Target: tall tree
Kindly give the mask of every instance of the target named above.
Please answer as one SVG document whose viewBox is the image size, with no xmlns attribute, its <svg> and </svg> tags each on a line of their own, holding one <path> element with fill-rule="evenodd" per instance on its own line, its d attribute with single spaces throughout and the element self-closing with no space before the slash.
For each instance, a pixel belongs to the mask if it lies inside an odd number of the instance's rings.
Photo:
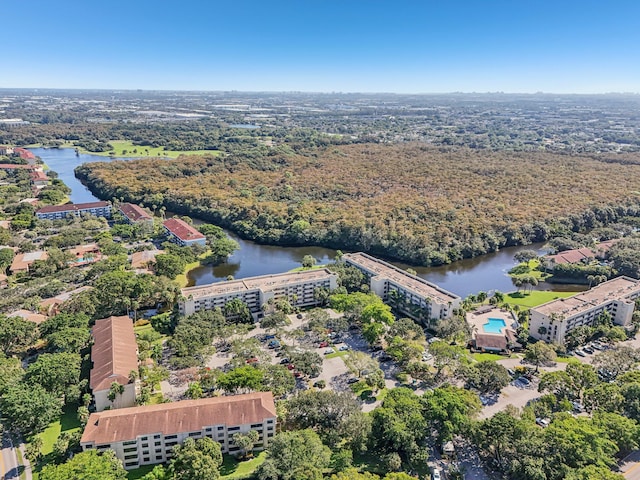
<svg viewBox="0 0 640 480">
<path fill-rule="evenodd" d="M 90 450 L 77 454 L 67 462 L 60 465 L 45 465 L 39 475 L 40 480 L 123 480 L 127 478 L 127 473 L 123 466 L 121 461 L 117 459 L 114 452 L 109 450 L 101 454 L 94 450 Z"/>
<path fill-rule="evenodd" d="M 168 470 L 169 475 L 172 480 L 214 480 L 220 477 L 220 473 L 219 469 L 222 464 L 222 456 L 220 444 L 207 437 L 196 440 L 190 438 L 186 439 L 182 445 L 175 445 L 173 452 L 173 457 L 169 465 Z"/>
</svg>

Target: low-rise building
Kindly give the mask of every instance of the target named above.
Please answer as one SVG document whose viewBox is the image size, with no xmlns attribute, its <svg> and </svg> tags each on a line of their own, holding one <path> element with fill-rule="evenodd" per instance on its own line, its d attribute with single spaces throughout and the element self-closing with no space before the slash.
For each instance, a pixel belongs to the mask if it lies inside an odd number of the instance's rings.
<svg viewBox="0 0 640 480">
<path fill-rule="evenodd" d="M 206 237 L 192 226 L 180 219 L 176 218 L 171 218 L 164 221 L 163 225 L 167 234 L 172 242 L 182 246 L 200 245 L 205 246 L 206 244 Z"/>
<path fill-rule="evenodd" d="M 103 258 L 98 244 L 92 243 L 71 248 L 66 251 L 74 257 L 69 263 L 70 266 L 81 266 L 97 262 Z"/>
<path fill-rule="evenodd" d="M 92 330 L 92 334 L 94 342 L 91 351 L 92 367 L 90 373 L 90 386 L 94 396 L 97 412 L 103 411 L 108 407 L 112 409 L 131 407 L 136 404 L 136 396 L 139 384 L 137 377 L 134 381 L 130 377 L 131 371 L 138 373 L 138 350 L 132 320 L 127 316 L 113 316 L 108 318 L 97 320 Z M 124 387 L 122 392 L 116 394 L 112 401 L 109 397 L 111 387 L 114 382 Z"/>
<path fill-rule="evenodd" d="M 626 326 L 630 324 L 635 306 L 635 299 L 640 297 L 640 281 L 627 277 L 619 277 L 598 285 L 584 292 L 568 298 L 561 298 L 530 309 L 529 333 L 532 337 L 549 342 L 564 343 L 567 335 L 570 331 L 580 326 L 593 326 L 600 315 L 607 311 L 616 325 Z"/>
<path fill-rule="evenodd" d="M 36 216 L 40 219 L 58 220 L 70 216 L 92 215 L 98 217 L 111 218 L 111 206 L 110 202 L 102 201 L 94 202 L 75 204 L 70 204 L 55 206 L 45 206 L 36 212 Z"/>
<path fill-rule="evenodd" d="M 111 448 L 127 470 L 150 464 L 164 463 L 170 460 L 175 445 L 181 444 L 188 438 L 198 439 L 207 437 L 219 442 L 223 453 L 238 453 L 240 449 L 233 443 L 233 435 L 240 433 L 244 434 L 252 430 L 258 431 L 259 439 L 255 447 L 259 450 L 264 449 L 275 435 L 277 415 L 271 391 L 241 395 L 217 397 L 105 411 L 91 414 L 80 441 L 83 450 L 96 449 L 99 453 Z"/>
<path fill-rule="evenodd" d="M 10 155 L 14 153 L 14 149 L 11 147 L 3 145 L 0 145 L 0 155 L 6 155 L 4 156 Z"/>
<path fill-rule="evenodd" d="M 131 256 L 131 265 L 133 270 L 137 273 L 153 273 L 151 268 L 155 263 L 155 259 L 157 255 L 164 254 L 165 252 L 164 250 L 155 249 L 151 250 L 145 250 L 138 252 L 134 252 Z"/>
<path fill-rule="evenodd" d="M 49 177 L 42 171 L 38 170 L 34 170 L 29 174 L 30 178 L 31 184 L 37 187 L 44 187 L 49 185 Z"/>
<path fill-rule="evenodd" d="M 343 259 L 347 264 L 357 268 L 369 278 L 371 291 L 403 313 L 417 320 L 427 322 L 431 319 L 442 319 L 451 317 L 454 310 L 460 307 L 461 303 L 460 297 L 443 289 L 438 286 L 410 273 L 381 260 L 361 252 L 359 253 L 344 254 Z"/>
<path fill-rule="evenodd" d="M 25 320 L 29 321 L 38 325 L 46 320 L 47 318 L 45 315 L 27 310 L 22 309 L 12 312 L 6 315 L 9 317 L 19 317 Z"/>
<path fill-rule="evenodd" d="M 180 312 L 184 315 L 190 315 L 201 310 L 211 310 L 215 308 L 223 308 L 226 303 L 233 299 L 241 299 L 248 307 L 254 317 L 259 317 L 262 313 L 262 306 L 271 300 L 275 301 L 285 297 L 293 307 L 307 307 L 320 305 L 315 293 L 317 288 L 324 288 L 330 291 L 337 287 L 337 275 L 327 269 L 313 269 L 302 271 L 253 277 L 182 289 L 182 298 L 179 302 Z"/>
<path fill-rule="evenodd" d="M 14 257 L 11 266 L 8 268 L 11 274 L 25 273 L 29 272 L 30 267 L 34 262 L 39 261 L 45 261 L 48 257 L 48 253 L 45 251 L 34 251 L 29 253 L 18 254 Z"/>
<path fill-rule="evenodd" d="M 76 289 L 66 292 L 61 293 L 53 297 L 45 299 L 40 302 L 40 311 L 44 312 L 47 316 L 53 316 L 58 314 L 60 305 L 69 300 L 75 295 L 83 292 L 92 290 L 94 288 L 90 286 L 83 286 Z"/>
<path fill-rule="evenodd" d="M 120 212 L 128 223 L 132 224 L 141 223 L 149 223 L 153 224 L 153 217 L 145 210 L 141 207 L 137 205 L 129 203 L 122 203 L 119 207 Z"/>
<path fill-rule="evenodd" d="M 474 311 L 467 313 L 466 319 L 472 331 L 470 346 L 474 349 L 481 352 L 506 353 L 522 347 L 517 341 L 517 333 L 518 323 L 515 314 L 511 311 L 488 305 L 486 305 L 478 308 Z"/>
</svg>

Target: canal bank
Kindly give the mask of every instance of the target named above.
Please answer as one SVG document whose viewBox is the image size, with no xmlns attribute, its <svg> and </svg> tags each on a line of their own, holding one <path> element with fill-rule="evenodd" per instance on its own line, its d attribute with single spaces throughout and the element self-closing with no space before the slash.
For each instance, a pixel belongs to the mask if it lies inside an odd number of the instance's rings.
<svg viewBox="0 0 640 480">
<path fill-rule="evenodd" d="M 215 266 L 204 265 L 191 270 L 187 276 L 189 285 L 201 285 L 224 280 L 228 277 L 240 278 L 285 272 L 300 266 L 304 256 L 311 255 L 321 264 L 326 264 L 334 258 L 336 251 L 331 249 L 313 246 L 295 247 L 282 247 L 270 245 L 263 245 L 241 238 L 233 232 L 225 230 L 228 236 L 238 242 L 240 247 L 225 263 Z M 421 277 L 463 297 L 482 291 L 488 292 L 496 290 L 507 292 L 515 289 L 507 272 L 516 264 L 513 258 L 518 251 L 529 249 L 541 249 L 542 243 L 527 246 L 509 247 L 497 252 L 436 267 L 416 267 L 397 262 L 390 262 L 404 269 L 411 268 Z M 119 161 L 131 159 L 115 159 L 85 154 L 76 155 L 74 149 L 56 149 L 34 148 L 32 152 L 43 159 L 51 169 L 57 172 L 59 176 L 72 191 L 70 197 L 72 202 L 79 203 L 99 200 L 75 177 L 74 169 L 83 163 L 101 161 Z M 573 291 L 584 290 L 584 286 L 547 284 L 542 283 L 535 288 L 540 290 L 563 291 Z"/>
</svg>

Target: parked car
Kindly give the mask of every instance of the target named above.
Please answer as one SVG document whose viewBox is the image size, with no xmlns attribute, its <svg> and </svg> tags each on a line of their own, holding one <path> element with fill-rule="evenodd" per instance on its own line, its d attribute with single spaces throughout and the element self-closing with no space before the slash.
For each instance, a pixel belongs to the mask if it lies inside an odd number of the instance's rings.
<svg viewBox="0 0 640 480">
<path fill-rule="evenodd" d="M 300 313 L 299 312 L 296 316 L 297 319 L 302 319 L 303 317 L 304 316 Z"/>
<path fill-rule="evenodd" d="M 296 367 L 292 364 L 290 363 L 288 364 L 287 365 L 287 369 L 292 370 Z"/>
<path fill-rule="evenodd" d="M 526 378 L 523 375 L 516 380 L 526 386 L 528 386 L 530 385 L 530 381 Z"/>
<path fill-rule="evenodd" d="M 587 347 L 583 347 L 583 351 L 589 354 L 593 354 L 594 352 L 594 351 L 591 347 L 585 346 Z"/>
<path fill-rule="evenodd" d="M 285 364 L 289 364 L 289 358 L 283 358 L 280 362 L 280 364 L 285 365 Z"/>
<path fill-rule="evenodd" d="M 343 345 L 338 348 L 339 351 L 348 351 L 349 349 L 350 348 L 346 345 Z"/>
<path fill-rule="evenodd" d="M 550 424 L 550 420 L 546 418 L 536 418 L 536 424 L 542 427 L 546 427 Z"/>
<path fill-rule="evenodd" d="M 353 384 L 358 382 L 359 380 L 357 378 L 353 377 L 351 379 L 350 377 L 347 381 L 348 384 Z"/>
<path fill-rule="evenodd" d="M 246 360 L 246 363 L 251 364 L 259 362 L 259 359 L 257 357 L 253 357 Z"/>
<path fill-rule="evenodd" d="M 422 361 L 426 361 L 424 362 L 431 360 L 433 357 L 433 355 L 425 352 L 422 356 Z"/>
<path fill-rule="evenodd" d="M 439 469 L 434 467 L 431 477 L 432 480 L 441 480 L 441 473 Z"/>
<path fill-rule="evenodd" d="M 585 357 L 587 355 L 581 350 L 575 350 L 575 354 L 581 357 Z"/>
<path fill-rule="evenodd" d="M 394 358 L 387 354 L 384 354 L 379 358 L 380 362 L 387 362 L 393 360 L 393 359 Z"/>
<path fill-rule="evenodd" d="M 331 354 L 336 352 L 335 351 L 333 348 L 327 348 L 324 352 L 325 355 Z"/>
<path fill-rule="evenodd" d="M 513 377 L 517 376 L 516 375 L 516 372 L 514 370 L 510 369 L 507 370 L 509 375 Z"/>
<path fill-rule="evenodd" d="M 325 341 L 324 341 L 319 344 L 318 348 L 325 348 L 329 346 L 329 343 Z"/>
</svg>

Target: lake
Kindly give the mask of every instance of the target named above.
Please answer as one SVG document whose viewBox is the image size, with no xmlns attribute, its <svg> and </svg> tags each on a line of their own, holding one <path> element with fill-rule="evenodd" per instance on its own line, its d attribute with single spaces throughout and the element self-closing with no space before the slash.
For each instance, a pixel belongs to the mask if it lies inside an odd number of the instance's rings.
<svg viewBox="0 0 640 480">
<path fill-rule="evenodd" d="M 242 239 L 232 232 L 226 231 L 228 235 L 239 243 L 240 247 L 225 263 L 214 267 L 208 266 L 201 266 L 190 272 L 188 276 L 190 285 L 201 285 L 224 280 L 230 275 L 237 278 L 284 272 L 300 266 L 304 255 L 311 255 L 322 265 L 335 258 L 335 250 L 315 246 L 295 247 L 284 247 L 261 245 L 251 241 Z M 482 291 L 498 290 L 505 292 L 513 291 L 514 287 L 506 272 L 515 265 L 513 257 L 518 251 L 526 249 L 541 249 L 542 243 L 528 246 L 508 247 L 498 252 L 437 267 L 419 267 L 411 266 L 419 276 L 463 297 Z M 99 200 L 74 176 L 74 168 L 82 163 L 100 161 L 114 161 L 108 157 L 84 154 L 76 155 L 74 149 L 55 149 L 33 148 L 31 151 L 42 159 L 72 190 L 70 197 L 73 203 L 89 202 Z M 556 285 L 543 283 L 536 288 L 543 290 L 566 291 L 584 290 L 585 286 L 565 285 Z M 391 262 L 405 270 L 409 265 L 396 262 Z"/>
</svg>

